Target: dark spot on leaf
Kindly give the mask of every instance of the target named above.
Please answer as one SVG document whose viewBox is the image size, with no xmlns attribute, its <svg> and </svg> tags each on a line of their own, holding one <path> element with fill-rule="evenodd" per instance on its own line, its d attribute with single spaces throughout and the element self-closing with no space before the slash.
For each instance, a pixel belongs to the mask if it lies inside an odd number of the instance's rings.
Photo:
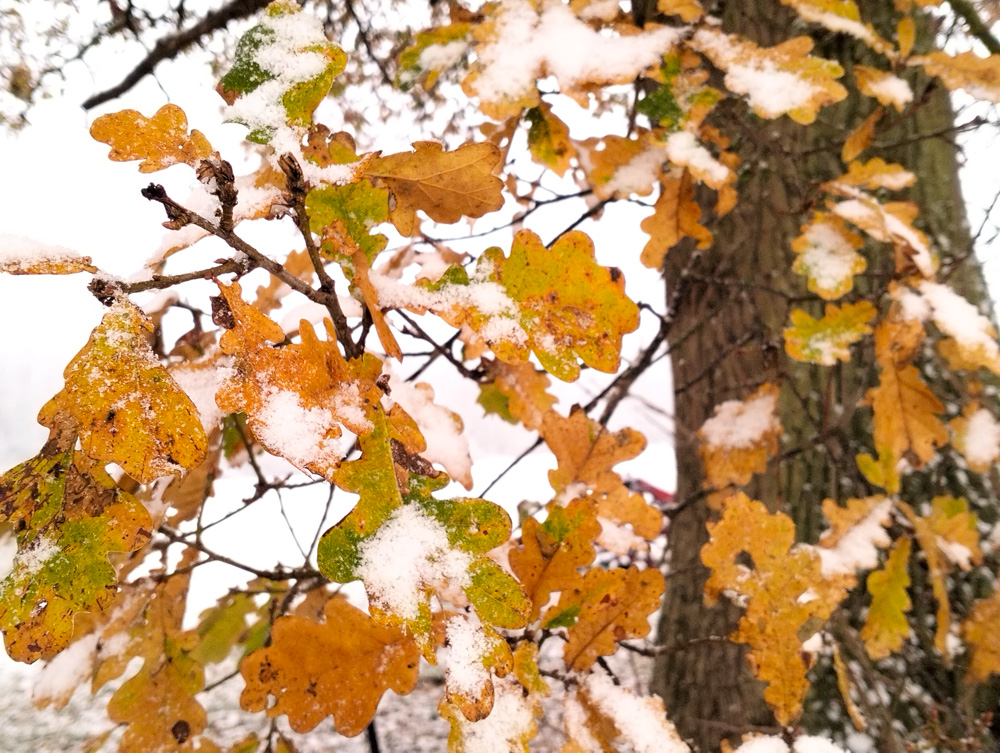
<svg viewBox="0 0 1000 753">
<path fill-rule="evenodd" d="M 182 744 L 189 738 L 191 731 L 189 723 L 184 720 L 178 720 L 171 728 L 171 732 L 177 743 Z"/>
</svg>

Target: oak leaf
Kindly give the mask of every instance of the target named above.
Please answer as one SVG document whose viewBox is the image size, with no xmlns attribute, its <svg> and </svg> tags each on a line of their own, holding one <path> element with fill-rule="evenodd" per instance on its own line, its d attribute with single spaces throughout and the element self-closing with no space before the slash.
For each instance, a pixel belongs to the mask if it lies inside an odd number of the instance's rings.
<svg viewBox="0 0 1000 753">
<path fill-rule="evenodd" d="M 968 51 L 953 55 L 943 51 L 936 51 L 929 54 L 911 58 L 910 63 L 922 65 L 930 75 L 939 77 L 950 90 L 964 89 L 971 97 L 1000 103 L 1000 55 L 990 55 L 982 58 L 976 52 Z"/>
<path fill-rule="evenodd" d="M 389 219 L 389 193 L 387 189 L 374 187 L 365 179 L 356 182 L 334 186 L 326 186 L 314 189 L 306 195 L 305 204 L 311 229 L 314 233 L 322 234 L 324 229 L 336 221 L 343 223 L 341 232 L 352 241 L 363 251 L 369 264 L 373 263 L 377 254 L 385 248 L 388 238 L 382 233 L 371 234 L 370 228 Z M 333 243 L 323 242 L 321 249 L 325 256 L 340 263 L 349 262 L 353 250 L 338 247 Z"/>
<path fill-rule="evenodd" d="M 907 570 L 911 545 L 909 538 L 900 538 L 893 548 L 883 568 L 868 574 L 867 589 L 872 596 L 872 600 L 867 619 L 860 633 L 868 654 L 874 661 L 883 658 L 899 650 L 910 631 L 906 616 L 911 604 L 906 590 L 910 584 L 910 578 Z"/>
<path fill-rule="evenodd" d="M 889 72 L 862 65 L 854 65 L 853 70 L 860 91 L 868 96 L 876 98 L 881 105 L 886 106 L 892 105 L 900 112 L 913 100 L 913 93 L 909 83 Z"/>
<path fill-rule="evenodd" d="M 792 326 L 784 330 L 785 349 L 788 355 L 795 360 L 829 366 L 833 365 L 838 361 L 849 361 L 851 357 L 849 348 L 872 331 L 870 324 L 878 312 L 869 301 L 862 300 L 856 303 L 843 305 L 827 304 L 822 318 L 817 320 L 801 309 L 793 309 L 790 315 Z"/>
<path fill-rule="evenodd" d="M 376 184 L 389 190 L 389 218 L 401 235 L 410 237 L 416 229 L 416 210 L 422 210 L 434 222 L 455 223 L 463 217 L 478 218 L 503 206 L 502 182 L 494 173 L 499 167 L 502 158 L 499 149 L 491 143 L 466 144 L 453 151 L 444 151 L 440 143 L 428 141 L 413 143 L 414 151 L 383 156 L 377 154 L 365 162 L 361 171 Z"/>
<path fill-rule="evenodd" d="M 654 213 L 640 222 L 640 228 L 651 237 L 641 252 L 640 259 L 645 266 L 659 270 L 668 251 L 685 237 L 692 237 L 697 243 L 697 247 L 703 249 L 709 246 L 713 239 L 712 233 L 700 223 L 701 208 L 694 200 L 694 187 L 690 172 L 684 169 L 679 178 L 661 177 L 661 191 L 654 206 Z"/>
<path fill-rule="evenodd" d="M 746 610 L 730 640 L 750 644 L 750 664 L 756 676 L 768 684 L 763 694 L 781 725 L 793 724 L 802 711 L 802 702 L 809 685 L 806 674 L 808 668 L 801 655 L 801 644 L 820 628 L 846 594 L 843 582 L 823 579 L 820 556 L 810 548 L 795 544 L 795 525 L 789 517 L 781 513 L 773 514 L 760 502 L 739 493 L 726 500 L 722 520 L 708 524 L 710 539 L 701 549 L 701 560 L 712 572 L 705 586 L 706 599 L 714 602 L 724 591 L 733 591 L 746 598 Z M 740 564 L 741 553 L 748 555 L 753 564 L 752 569 Z"/>
<path fill-rule="evenodd" d="M 133 478 L 144 484 L 158 477 L 197 467 L 206 458 L 207 438 L 196 408 L 151 350 L 148 339 L 152 326 L 141 310 L 125 300 L 119 300 L 109 309 L 85 346 L 65 368 L 65 387 L 40 410 L 39 422 L 57 433 L 77 433 L 83 453 L 94 459 L 116 463 Z"/>
<path fill-rule="evenodd" d="M 467 40 L 471 27 L 469 23 L 459 22 L 415 33 L 415 44 L 403 50 L 399 55 L 396 83 L 404 91 L 410 89 L 416 81 L 423 79 L 421 85 L 429 91 L 434 85 L 441 71 L 459 61 L 471 43 Z"/>
<path fill-rule="evenodd" d="M 1000 425 L 989 411 L 979 406 L 974 400 L 964 408 L 961 416 L 952 419 L 949 423 L 949 428 L 952 434 L 952 444 L 964 457 L 970 468 L 979 473 L 987 473 L 1000 456 Z"/>
<path fill-rule="evenodd" d="M 968 617 L 962 624 L 962 632 L 970 648 L 971 656 L 968 668 L 968 674 L 975 681 L 984 681 L 993 673 L 1000 674 L 1000 642 L 996 640 L 997 626 L 1000 622 L 1000 589 L 996 589 L 987 597 L 975 602 Z"/>
<path fill-rule="evenodd" d="M 646 441 L 642 434 L 632 429 L 611 432 L 598 422 L 589 418 L 581 408 L 575 406 L 566 419 L 554 411 L 548 412 L 543 419 L 540 434 L 557 459 L 558 467 L 548 472 L 549 483 L 556 493 L 561 493 L 573 485 L 580 484 L 584 489 L 600 487 L 607 489 L 622 485 L 620 476 L 610 469 L 615 465 L 638 456 L 646 446 Z"/>
<path fill-rule="evenodd" d="M 438 714 L 450 723 L 447 748 L 450 753 L 478 753 L 483 750 L 484 740 L 493 749 L 507 753 L 529 753 L 528 742 L 538 733 L 535 718 L 542 715 L 541 703 L 533 696 L 526 696 L 520 684 L 510 677 L 494 682 L 495 692 L 493 711 L 488 717 L 474 722 L 468 720 L 459 707 L 449 701 L 445 696 L 438 705 Z"/>
<path fill-rule="evenodd" d="M 815 212 L 811 220 L 801 227 L 802 234 L 793 240 L 791 247 L 797 256 L 793 265 L 794 271 L 807 277 L 807 288 L 826 300 L 833 300 L 841 297 L 852 289 L 854 275 L 864 272 L 868 263 L 857 251 L 863 247 L 863 239 L 857 234 L 849 230 L 842 219 L 826 212 Z"/>
<path fill-rule="evenodd" d="M 527 429 L 533 431 L 539 428 L 546 413 L 550 410 L 557 399 L 547 391 L 551 383 L 546 371 L 539 371 L 529 362 L 514 364 L 487 358 L 483 361 L 487 375 L 492 377 L 492 381 L 480 384 L 480 395 L 477 401 L 488 414 L 494 414 L 511 423 L 519 422 Z"/>
<path fill-rule="evenodd" d="M 183 110 L 175 104 L 165 104 L 148 120 L 137 111 L 128 109 L 98 117 L 91 126 L 90 133 L 95 140 L 112 146 L 108 158 L 114 161 L 142 160 L 139 166 L 140 172 L 148 173 L 157 171 L 178 163 L 184 163 L 194 166 L 212 154 L 212 148 L 205 136 L 198 130 L 187 132 L 187 119 Z"/>
<path fill-rule="evenodd" d="M 486 625 L 477 624 L 465 616 L 453 616 L 447 620 L 446 628 L 449 651 L 445 675 L 446 699 L 463 713 L 468 721 L 474 722 L 489 717 L 496 697 L 492 676 L 505 677 L 513 668 L 513 654 L 507 642 L 497 631 Z"/>
<path fill-rule="evenodd" d="M 754 474 L 766 470 L 768 458 L 777 452 L 782 428 L 776 414 L 779 390 L 775 385 L 765 383 L 755 393 L 744 400 L 729 400 L 715 407 L 713 416 L 704 423 L 697 433 L 700 443 L 698 450 L 705 472 L 707 487 L 721 489 L 731 484 L 742 485 L 748 483 Z"/>
<path fill-rule="evenodd" d="M 535 621 L 553 592 L 566 591 L 578 585 L 583 578 L 577 570 L 593 562 L 595 554 L 592 542 L 602 531 L 589 500 L 577 499 L 565 507 L 550 505 L 547 517 L 543 523 L 532 517 L 522 523 L 521 547 L 509 551 L 508 556 L 511 569 L 527 592 L 532 604 L 529 621 Z"/>
<path fill-rule="evenodd" d="M 661 13 L 667 15 L 678 15 L 684 23 L 690 23 L 699 19 L 704 15 L 704 11 L 698 0 L 658 0 L 657 5 L 657 10 Z"/>
<path fill-rule="evenodd" d="M 876 125 L 884 113 L 884 109 L 880 106 L 874 109 L 847 137 L 841 151 L 841 160 L 846 163 L 853 161 L 869 146 L 874 136 Z"/>
<path fill-rule="evenodd" d="M 931 583 L 933 596 L 937 600 L 935 642 L 935 647 L 941 652 L 945 665 L 950 665 L 950 656 L 947 646 L 947 641 L 951 628 L 951 611 L 948 591 L 945 579 L 950 569 L 948 565 L 949 559 L 939 545 L 939 541 L 930 520 L 919 516 L 907 503 L 899 502 L 898 507 L 906 516 L 913 528 L 916 539 L 926 560 L 929 579 Z"/>
<path fill-rule="evenodd" d="M 403 630 L 380 624 L 342 598 L 334 597 L 327 602 L 322 623 L 295 616 L 278 617 L 271 629 L 271 644 L 246 656 L 240 663 L 240 671 L 247 683 L 240 697 L 240 706 L 249 711 L 266 711 L 269 718 L 285 714 L 292 729 L 299 733 L 311 730 L 327 716 L 332 716 L 335 729 L 344 736 L 356 736 L 371 722 L 381 696 L 390 689 L 399 695 L 406 695 L 415 688 L 418 678 L 419 652 L 415 642 Z"/>
<path fill-rule="evenodd" d="M 916 181 L 916 175 L 898 164 L 892 163 L 887 163 L 882 159 L 877 157 L 868 160 L 863 163 L 856 160 L 851 161 L 848 166 L 848 172 L 835 180 L 839 183 L 872 190 L 883 189 L 896 191 L 912 186 Z"/>
<path fill-rule="evenodd" d="M 73 634 L 75 615 L 107 609 L 118 594 L 117 576 L 107 556 L 113 552 L 132 552 L 142 547 L 150 538 L 152 526 L 148 512 L 133 496 L 121 490 L 102 468 L 71 449 L 61 449 L 52 441 L 38 455 L 0 476 L 0 523 L 13 523 L 19 548 L 10 571 L 0 584 L 0 622 L 9 656 L 15 660 L 29 663 L 55 655 L 69 644 Z"/>
<path fill-rule="evenodd" d="M 528 135 L 528 144 L 531 157 L 538 163 L 549 168 L 561 178 L 569 168 L 571 160 L 577 154 L 569 135 L 569 130 L 565 123 L 552 113 L 551 105 L 541 101 L 537 106 L 527 111 L 524 116 L 530 124 Z"/>
</svg>

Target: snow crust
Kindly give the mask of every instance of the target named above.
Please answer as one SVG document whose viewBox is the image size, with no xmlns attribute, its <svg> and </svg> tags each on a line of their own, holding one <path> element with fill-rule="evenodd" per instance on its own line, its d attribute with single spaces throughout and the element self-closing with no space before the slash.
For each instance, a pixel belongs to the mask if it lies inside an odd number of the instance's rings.
<svg viewBox="0 0 1000 753">
<path fill-rule="evenodd" d="M 715 415 L 704 423 L 700 430 L 701 437 L 707 445 L 726 449 L 746 448 L 754 445 L 768 432 L 780 430 L 780 424 L 775 414 L 777 403 L 777 395 L 770 393 L 750 397 L 746 401 L 732 400 L 726 401 L 715 408 Z"/>
<path fill-rule="evenodd" d="M 463 587 L 470 584 L 468 568 L 473 560 L 468 553 L 451 547 L 446 530 L 437 520 L 425 515 L 413 504 L 400 506 L 375 534 L 360 545 L 358 574 L 364 582 L 372 605 L 405 619 L 414 621 L 419 615 L 420 605 L 425 599 L 424 590 L 449 583 Z"/>
</svg>

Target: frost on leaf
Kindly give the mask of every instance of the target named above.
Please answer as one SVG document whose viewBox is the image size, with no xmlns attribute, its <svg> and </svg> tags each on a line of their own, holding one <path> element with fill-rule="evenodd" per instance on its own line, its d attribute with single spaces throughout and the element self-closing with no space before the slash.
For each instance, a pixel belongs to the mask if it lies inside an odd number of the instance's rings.
<svg viewBox="0 0 1000 753">
<path fill-rule="evenodd" d="M 827 304 L 822 318 L 817 320 L 801 309 L 793 309 L 790 315 L 792 326 L 784 331 L 786 353 L 795 360 L 829 366 L 833 365 L 838 361 L 849 361 L 851 357 L 849 348 L 872 331 L 870 323 L 877 313 L 875 306 L 863 300 L 856 303 L 841 305 Z"/>
<path fill-rule="evenodd" d="M 700 224 L 701 208 L 694 200 L 694 186 L 691 174 L 688 170 L 682 170 L 680 177 L 661 177 L 661 193 L 654 205 L 654 213 L 640 222 L 640 228 L 651 237 L 643 248 L 640 258 L 645 266 L 659 270 L 668 251 L 685 237 L 692 237 L 700 249 L 707 248 L 713 241 L 712 233 L 704 226 Z"/>
<path fill-rule="evenodd" d="M 83 349 L 77 354 L 64 371 L 65 387 L 40 410 L 39 423 L 58 433 L 77 433 L 83 453 L 94 459 L 116 463 L 131 477 L 144 484 L 158 477 L 197 467 L 206 458 L 207 438 L 196 408 L 152 352 L 148 340 L 153 325 L 141 311 L 126 300 L 120 300 L 109 309 Z"/>
<path fill-rule="evenodd" d="M 754 474 L 765 471 L 768 457 L 776 453 L 782 428 L 776 413 L 779 391 L 775 385 L 764 384 L 752 395 L 742 401 L 730 400 L 716 406 L 713 417 L 707 420 L 697 432 L 701 443 L 698 450 L 705 470 L 706 486 L 721 489 L 731 484 L 742 485 L 748 483 Z"/>
<path fill-rule="evenodd" d="M 150 539 L 152 524 L 148 513 L 136 499 L 122 489 L 99 467 L 71 449 L 61 449 L 50 441 L 38 456 L 21 464 L 0 477 L 0 522 L 14 525 L 19 549 L 10 572 L 0 584 L 0 623 L 10 657 L 28 663 L 55 655 L 71 642 L 74 617 L 83 612 L 98 612 L 108 608 L 118 593 L 116 571 L 108 559 L 109 553 L 137 551 Z"/>
<path fill-rule="evenodd" d="M 814 121 L 821 107 L 838 102 L 846 97 L 846 89 L 834 80 L 843 74 L 843 69 L 836 62 L 808 56 L 814 44 L 809 37 L 796 37 L 770 48 L 762 48 L 748 41 L 710 29 L 702 29 L 696 32 L 689 43 L 694 49 L 709 58 L 711 62 L 726 72 L 724 83 L 731 92 L 744 95 L 759 117 L 776 118 L 786 113 L 796 122 L 808 125 Z"/>
<path fill-rule="evenodd" d="M 619 641 L 646 636 L 650 632 L 649 616 L 658 609 L 665 586 L 663 575 L 656 569 L 640 570 L 633 565 L 626 569 L 605 570 L 598 568 L 589 569 L 576 586 L 561 593 L 558 603 L 550 607 L 542 617 L 542 627 L 549 629 L 564 626 L 567 630 L 567 641 L 563 648 L 563 657 L 567 667 L 573 670 L 587 670 L 601 656 L 605 656 L 615 653 Z"/>
<path fill-rule="evenodd" d="M 962 626 L 962 632 L 970 648 L 971 658 L 968 668 L 969 676 L 976 681 L 984 681 L 993 673 L 1000 674 L 1000 643 L 996 638 L 997 625 L 1000 624 L 1000 589 L 995 589 L 988 597 L 975 602 L 969 615 Z"/>
<path fill-rule="evenodd" d="M 130 109 L 98 117 L 91 126 L 90 133 L 94 139 L 110 146 L 109 160 L 118 161 L 142 160 L 139 166 L 140 173 L 154 172 L 178 163 L 184 163 L 194 166 L 212 154 L 211 145 L 200 131 L 194 130 L 188 133 L 186 115 L 180 107 L 168 103 L 162 107 L 149 119 Z"/>
<path fill-rule="evenodd" d="M 247 139 L 259 143 L 268 143 L 276 133 L 290 127 L 311 125 L 312 113 L 329 91 L 336 76 L 344 69 L 347 57 L 341 49 L 327 40 L 320 21 L 308 13 L 301 13 L 297 4 L 283 0 L 277 0 L 268 6 L 259 24 L 253 27 L 239 39 L 232 68 L 220 80 L 217 90 L 229 106 L 226 111 L 227 119 L 247 126 L 251 130 Z"/>
<path fill-rule="evenodd" d="M 906 614 L 910 610 L 911 603 L 906 590 L 910 584 L 910 578 L 907 570 L 911 546 L 910 538 L 901 538 L 893 548 L 883 568 L 868 574 L 867 589 L 872 596 L 872 600 L 867 619 L 860 633 L 868 655 L 874 660 L 882 659 L 899 650 L 910 632 Z"/>
<path fill-rule="evenodd" d="M 287 714 L 290 727 L 299 733 L 311 730 L 330 715 L 337 732 L 346 736 L 358 735 L 371 722 L 380 699 L 387 689 L 404 696 L 416 687 L 420 654 L 414 641 L 404 630 L 380 624 L 342 598 L 334 597 L 326 603 L 322 623 L 296 616 L 279 617 L 271 628 L 271 644 L 255 651 L 241 660 L 240 669 L 246 684 L 240 698 L 241 707 L 249 711 L 266 711 L 269 718 Z"/>
<path fill-rule="evenodd" d="M 453 151 L 445 151 L 439 142 L 421 141 L 413 143 L 414 151 L 383 156 L 375 155 L 364 163 L 363 172 L 375 185 L 389 190 L 389 218 L 401 235 L 410 236 L 417 230 L 416 211 L 421 210 L 434 222 L 455 223 L 463 217 L 477 218 L 503 207 L 502 181 L 494 174 L 499 168 L 502 157 L 500 150 L 489 142 L 466 144 Z"/>
<path fill-rule="evenodd" d="M 806 674 L 808 668 L 801 655 L 801 644 L 822 627 L 845 594 L 842 581 L 823 579 L 820 556 L 810 547 L 795 544 L 794 522 L 783 513 L 771 514 L 763 504 L 739 492 L 726 501 L 722 520 L 708 524 L 710 539 L 701 550 L 701 561 L 713 571 L 705 586 L 706 599 L 714 601 L 725 592 L 732 591 L 746 598 L 746 610 L 730 640 L 750 644 L 750 664 L 756 676 L 768 684 L 764 696 L 781 725 L 793 724 L 802 711 L 802 702 L 809 685 Z M 753 564 L 752 569 L 740 564 L 741 553 L 748 555 Z"/>
<path fill-rule="evenodd" d="M 227 413 L 246 412 L 248 425 L 263 447 L 303 470 L 315 472 L 330 480 L 346 449 L 340 447 L 341 426 L 358 435 L 372 432 L 371 415 L 383 395 L 375 382 L 381 372 L 381 362 L 369 353 L 348 362 L 340 352 L 331 322 L 327 321 L 327 340 L 320 340 L 307 320 L 300 321 L 301 342 L 279 348 L 268 344 L 284 342 L 285 335 L 280 327 L 242 299 L 240 285 L 234 282 L 230 285 L 219 283 L 222 298 L 234 325 L 221 336 L 220 345 L 224 352 L 235 355 L 234 374 L 223 383 L 215 397 L 219 407 Z"/>
<path fill-rule="evenodd" d="M 530 124 L 528 135 L 528 144 L 531 156 L 538 163 L 547 167 L 562 178 L 576 153 L 572 142 L 569 137 L 569 130 L 565 123 L 552 113 L 551 106 L 545 102 L 540 102 L 537 106 L 527 111 L 524 116 Z"/>
<path fill-rule="evenodd" d="M 809 222 L 801 227 L 802 234 L 792 242 L 792 249 L 797 255 L 792 267 L 796 273 L 806 276 L 808 289 L 826 300 L 836 300 L 852 289 L 854 275 L 864 272 L 868 262 L 857 252 L 863 245 L 863 238 L 846 228 L 843 220 L 826 212 L 816 212 Z"/>
<path fill-rule="evenodd" d="M 554 504 L 550 505 L 545 521 L 540 523 L 533 516 L 522 523 L 521 547 L 510 550 L 508 556 L 511 568 L 532 602 L 531 621 L 536 620 L 553 592 L 566 591 L 578 585 L 582 578 L 578 569 L 592 564 L 595 554 L 593 543 L 601 529 L 590 501 L 578 498 L 565 507 Z"/>
</svg>

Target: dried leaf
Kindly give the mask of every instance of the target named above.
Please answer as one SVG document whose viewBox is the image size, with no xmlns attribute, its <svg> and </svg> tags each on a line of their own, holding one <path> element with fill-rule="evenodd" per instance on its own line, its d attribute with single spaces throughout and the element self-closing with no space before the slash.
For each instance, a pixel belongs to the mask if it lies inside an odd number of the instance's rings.
<svg viewBox="0 0 1000 753">
<path fill-rule="evenodd" d="M 582 409 L 574 406 L 568 418 L 564 418 L 554 411 L 547 413 L 543 419 L 540 433 L 558 461 L 558 467 L 548 473 L 550 484 L 557 494 L 563 492 L 573 485 L 580 484 L 584 487 L 610 489 L 621 484 L 620 476 L 610 469 L 615 465 L 638 456 L 646 446 L 645 438 L 638 432 L 630 428 L 610 433 L 604 426 L 589 418 Z"/>
<path fill-rule="evenodd" d="M 186 115 L 181 108 L 173 104 L 165 104 L 148 120 L 137 111 L 129 109 L 98 117 L 91 126 L 90 134 L 96 140 L 112 147 L 108 158 L 114 161 L 142 160 L 138 171 L 145 173 L 154 172 L 178 163 L 185 163 L 194 166 L 212 154 L 212 147 L 200 131 L 194 130 L 188 133 Z"/>
<path fill-rule="evenodd" d="M 680 178 L 661 177 L 661 192 L 654 206 L 654 213 L 640 223 L 641 229 L 650 236 L 639 258 L 645 266 L 655 269 L 660 268 L 666 255 L 672 247 L 686 237 L 691 237 L 697 241 L 697 248 L 705 249 L 712 243 L 713 237 L 710 231 L 699 223 L 701 209 L 694 199 L 694 189 L 690 172 L 684 169 Z"/>
<path fill-rule="evenodd" d="M 418 678 L 419 652 L 414 641 L 402 630 L 380 624 L 342 598 L 334 597 L 327 602 L 322 623 L 295 616 L 278 617 L 271 630 L 271 644 L 250 654 L 240 662 L 240 671 L 247 684 L 240 697 L 240 706 L 249 711 L 266 711 L 269 718 L 285 714 L 292 729 L 299 733 L 309 731 L 330 715 L 337 732 L 346 736 L 358 735 L 371 722 L 382 694 L 391 689 L 399 695 L 406 695 L 415 688 Z"/>
<path fill-rule="evenodd" d="M 364 163 L 363 173 L 377 185 L 389 189 L 389 218 L 402 236 L 410 236 L 416 231 L 416 210 L 422 210 L 434 222 L 455 223 L 463 217 L 478 218 L 503 206 L 501 180 L 494 175 L 501 160 L 500 150 L 491 143 L 466 144 L 453 151 L 444 151 L 440 143 L 428 141 L 413 143 L 414 151 L 384 156 L 377 155 Z"/>
</svg>

